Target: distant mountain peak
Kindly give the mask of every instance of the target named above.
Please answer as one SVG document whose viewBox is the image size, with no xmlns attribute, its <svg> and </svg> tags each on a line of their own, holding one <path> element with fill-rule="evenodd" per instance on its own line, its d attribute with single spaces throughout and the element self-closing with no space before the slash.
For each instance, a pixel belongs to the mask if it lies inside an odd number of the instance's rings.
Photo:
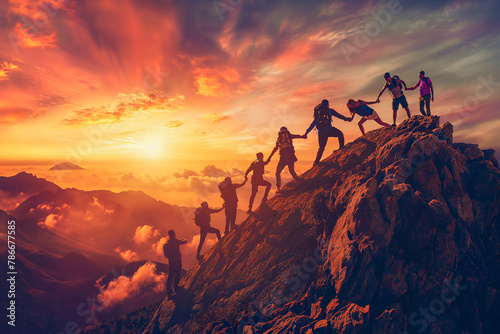
<svg viewBox="0 0 500 334">
<path fill-rule="evenodd" d="M 48 170 L 81 170 L 85 169 L 73 163 L 69 162 L 65 162 L 63 163 L 62 163 L 55 165 Z"/>
</svg>

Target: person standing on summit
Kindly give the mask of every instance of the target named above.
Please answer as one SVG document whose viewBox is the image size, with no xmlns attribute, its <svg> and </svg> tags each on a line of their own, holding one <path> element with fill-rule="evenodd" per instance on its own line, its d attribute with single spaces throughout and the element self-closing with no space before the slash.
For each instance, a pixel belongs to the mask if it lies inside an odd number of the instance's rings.
<svg viewBox="0 0 500 334">
<path fill-rule="evenodd" d="M 219 189 L 221 193 L 221 197 L 223 198 L 226 218 L 226 222 L 224 234 L 228 234 L 231 230 L 235 230 L 237 226 L 236 221 L 237 210 L 238 198 L 236 193 L 236 189 L 243 187 L 246 183 L 246 178 L 243 183 L 239 184 L 233 184 L 230 177 L 226 177 L 224 181 L 219 184 Z"/>
<path fill-rule="evenodd" d="M 393 111 L 393 122 L 392 127 L 396 126 L 396 122 L 398 109 L 400 104 L 406 111 L 408 118 L 411 118 L 411 114 L 408 105 L 408 103 L 402 89 L 404 84 L 406 90 L 406 85 L 404 81 L 403 81 L 397 76 L 391 77 L 389 72 L 384 74 L 384 79 L 387 81 L 383 88 L 378 95 L 376 102 L 380 102 L 380 97 L 385 90 L 388 89 L 393 99 L 392 107 Z"/>
<path fill-rule="evenodd" d="M 245 174 L 245 179 L 248 179 L 248 174 L 253 171 L 251 182 L 252 186 L 252 191 L 251 196 L 249 202 L 249 208 L 247 212 L 248 214 L 252 214 L 252 208 L 255 197 L 258 191 L 258 186 L 264 186 L 266 187 L 264 195 L 262 200 L 261 205 L 266 203 L 269 192 L 271 188 L 271 183 L 265 180 L 264 180 L 263 176 L 265 172 L 265 167 L 270 161 L 264 161 L 264 154 L 260 152 L 256 154 L 257 158 L 250 166 L 247 170 Z"/>
<path fill-rule="evenodd" d="M 277 166 L 276 171 L 276 182 L 278 193 L 281 189 L 281 173 L 285 166 L 288 166 L 289 171 L 293 178 L 297 181 L 298 177 L 294 169 L 294 164 L 298 159 L 296 158 L 292 140 L 297 138 L 306 139 L 306 136 L 297 135 L 293 135 L 289 132 L 287 128 L 283 126 L 280 129 L 276 143 L 276 145 L 273 150 L 266 162 L 266 164 L 269 163 L 272 157 L 279 148 L 280 159 Z"/>
<path fill-rule="evenodd" d="M 342 132 L 338 129 L 332 126 L 332 116 L 334 116 L 345 121 L 349 121 L 349 118 L 342 115 L 333 109 L 329 107 L 329 101 L 324 98 L 321 103 L 314 108 L 314 120 L 306 131 L 303 137 L 307 138 L 308 133 L 316 127 L 318 131 L 318 137 L 319 147 L 316 158 L 313 164 L 314 166 L 319 164 L 327 143 L 329 137 L 337 137 L 339 141 L 339 149 L 344 146 L 344 136 Z"/>
<path fill-rule="evenodd" d="M 425 116 L 431 116 L 430 103 L 431 101 L 434 102 L 434 94 L 433 85 L 429 77 L 425 77 L 425 72 L 420 70 L 419 75 L 419 81 L 412 87 L 406 90 L 413 90 L 419 87 L 420 89 L 420 96 L 419 100 L 420 104 L 420 112 Z M 427 110 L 427 113 L 425 112 L 424 107 L 424 103 Z"/>
</svg>

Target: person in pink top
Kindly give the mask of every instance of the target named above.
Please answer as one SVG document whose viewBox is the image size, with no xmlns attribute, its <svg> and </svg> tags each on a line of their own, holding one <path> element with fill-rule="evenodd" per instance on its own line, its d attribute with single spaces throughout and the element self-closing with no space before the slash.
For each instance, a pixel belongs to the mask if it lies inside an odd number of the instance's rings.
<svg viewBox="0 0 500 334">
<path fill-rule="evenodd" d="M 419 87 L 420 91 L 420 109 L 421 113 L 425 116 L 431 116 L 430 103 L 431 101 L 434 102 L 434 92 L 432 83 L 429 77 L 425 77 L 425 71 L 419 71 L 419 80 L 416 85 L 406 90 L 413 90 Z M 424 109 L 424 103 L 427 110 L 427 114 Z"/>
</svg>

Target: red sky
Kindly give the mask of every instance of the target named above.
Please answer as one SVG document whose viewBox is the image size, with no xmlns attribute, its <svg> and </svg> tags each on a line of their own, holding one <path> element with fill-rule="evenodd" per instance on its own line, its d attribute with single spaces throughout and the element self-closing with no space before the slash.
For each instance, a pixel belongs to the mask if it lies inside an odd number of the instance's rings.
<svg viewBox="0 0 500 334">
<path fill-rule="evenodd" d="M 156 0 L 92 1 L 50 0 L 44 1 L 0 0 L 0 45 L 0 112 L 2 175 L 10 176 L 24 169 L 66 187 L 119 190 L 138 189 L 172 204 L 195 205 L 204 198 L 220 203 L 215 184 L 227 174 L 238 180 L 259 151 L 270 154 L 279 126 L 285 125 L 294 133 L 302 134 L 311 122 L 313 107 L 325 97 L 338 112 L 348 115 L 345 104 L 349 98 L 374 100 L 384 83 L 382 76 L 387 71 L 398 75 L 410 85 L 416 84 L 418 71 L 425 70 L 435 84 L 436 101 L 432 106 L 433 113 L 453 121 L 456 141 L 478 142 L 482 148 L 499 148 L 499 96 L 500 6 L 497 1 L 335 1 L 194 1 Z M 307 140 L 297 140 L 298 169 L 304 171 L 310 167 L 318 147 L 314 132 Z M 80 174 L 48 172 L 49 166 L 68 160 L 88 169 Z M 348 142 L 361 135 L 356 124 L 335 120 L 333 124 L 345 133 Z M 386 92 L 376 110 L 384 121 L 391 122 L 391 98 Z M 419 114 L 417 91 L 406 93 L 412 114 Z M 268 179 L 274 184 L 274 160 L 269 167 Z M 326 153 L 339 147 L 336 140 L 331 140 Z M 373 122 L 367 122 L 367 131 L 379 127 Z"/>
</svg>

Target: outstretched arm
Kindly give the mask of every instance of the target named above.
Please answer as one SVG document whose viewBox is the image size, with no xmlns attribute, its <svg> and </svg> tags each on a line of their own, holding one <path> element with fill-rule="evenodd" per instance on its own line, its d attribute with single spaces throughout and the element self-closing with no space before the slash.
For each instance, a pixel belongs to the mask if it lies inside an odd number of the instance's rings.
<svg viewBox="0 0 500 334">
<path fill-rule="evenodd" d="M 307 130 L 306 129 L 305 136 L 307 136 L 309 132 L 313 130 L 316 125 L 316 120 L 313 120 L 313 121 Z"/>
<path fill-rule="evenodd" d="M 405 88 L 406 91 L 407 89 L 406 83 L 402 80 L 400 78 L 400 81 L 403 85 Z"/>
<path fill-rule="evenodd" d="M 278 145 L 276 145 L 268 158 L 265 163 L 266 165 L 270 162 L 272 157 L 278 149 Z"/>
<path fill-rule="evenodd" d="M 350 118 L 346 117 L 339 113 L 335 110 L 330 108 L 330 115 L 333 116 L 334 116 L 345 121 L 348 121 L 349 119 Z"/>
<path fill-rule="evenodd" d="M 248 177 L 248 175 L 253 169 L 253 164 L 251 164 L 245 173 L 245 181 Z"/>
<path fill-rule="evenodd" d="M 348 105 L 348 108 L 351 114 L 351 118 L 347 121 L 351 122 L 354 118 L 355 116 L 355 113 Z"/>
<path fill-rule="evenodd" d="M 420 82 L 420 79 L 413 87 L 405 89 L 408 90 L 415 90 L 418 86 Z"/>
<path fill-rule="evenodd" d="M 385 84 L 382 90 L 381 90 L 377 97 L 377 101 L 379 101 L 379 99 L 382 94 L 386 89 L 386 88 Z"/>
<path fill-rule="evenodd" d="M 185 239 L 179 239 L 181 240 L 177 240 L 179 241 L 179 245 L 182 245 L 187 243 L 187 240 Z"/>
<path fill-rule="evenodd" d="M 291 139 L 307 139 L 304 137 L 306 137 L 305 135 L 291 134 Z"/>
<path fill-rule="evenodd" d="M 381 102 L 378 100 L 375 101 L 371 102 L 362 101 L 364 104 L 369 105 L 379 103 Z"/>
</svg>

